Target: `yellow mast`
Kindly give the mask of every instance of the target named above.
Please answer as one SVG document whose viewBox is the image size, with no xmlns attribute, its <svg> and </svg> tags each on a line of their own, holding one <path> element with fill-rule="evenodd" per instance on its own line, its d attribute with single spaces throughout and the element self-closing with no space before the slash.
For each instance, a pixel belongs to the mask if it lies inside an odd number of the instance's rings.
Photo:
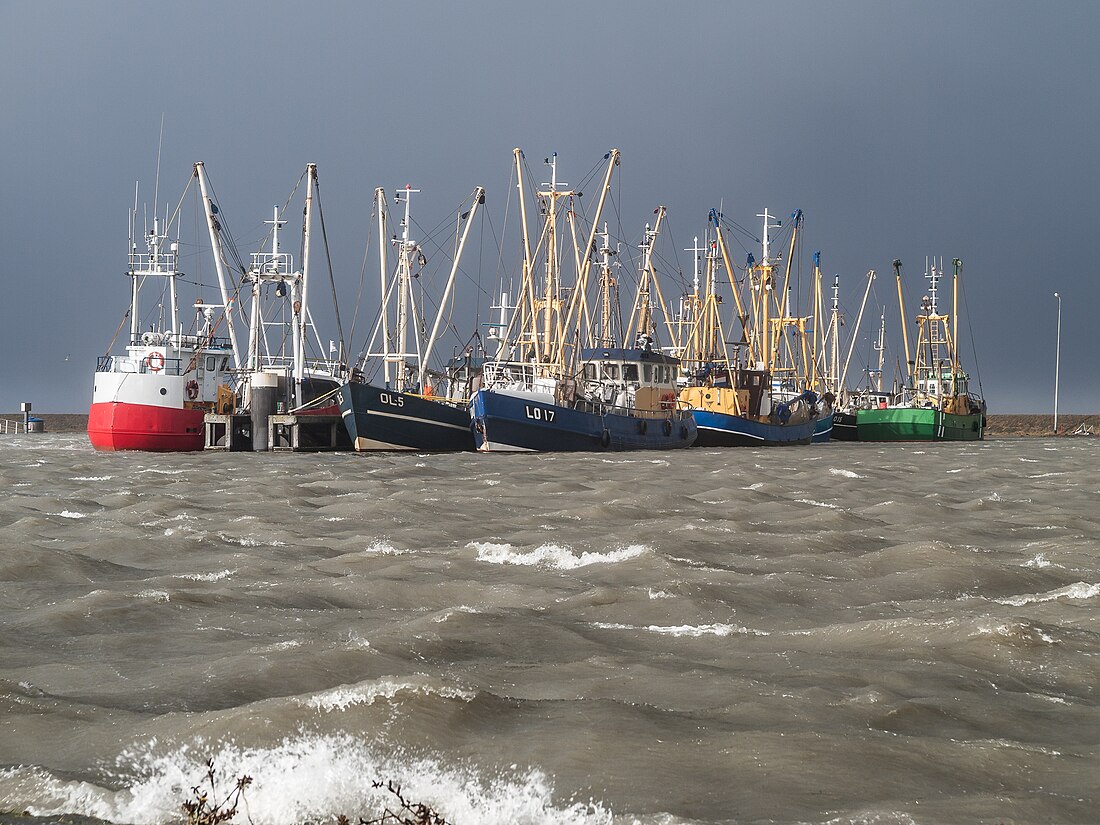
<svg viewBox="0 0 1100 825">
<path fill-rule="evenodd" d="M 754 360 L 756 350 L 753 343 L 753 333 L 749 328 L 748 322 L 749 317 L 745 310 L 740 293 L 734 278 L 735 270 L 731 264 L 728 249 L 717 215 L 712 209 L 711 219 L 715 226 L 717 234 L 717 239 L 724 265 L 729 276 L 738 314 L 738 319 L 741 325 L 743 337 L 748 347 L 747 359 L 751 364 Z"/>
<path fill-rule="evenodd" d="M 904 302 L 901 279 L 901 269 L 902 263 L 900 259 L 894 259 L 893 266 L 896 277 L 902 328 L 904 350 L 906 358 L 905 367 L 906 373 L 905 380 L 907 386 L 912 386 L 913 381 L 909 366 L 913 363 L 910 359 L 910 353 L 907 329 L 907 321 Z"/>
</svg>

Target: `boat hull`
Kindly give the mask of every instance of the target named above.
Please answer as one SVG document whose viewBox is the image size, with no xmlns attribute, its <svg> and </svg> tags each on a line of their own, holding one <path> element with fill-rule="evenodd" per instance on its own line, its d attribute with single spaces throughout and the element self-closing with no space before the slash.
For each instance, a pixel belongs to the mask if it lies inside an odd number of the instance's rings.
<svg viewBox="0 0 1100 825">
<path fill-rule="evenodd" d="M 691 411 L 699 430 L 696 446 L 709 447 L 740 447 L 783 446 L 812 443 L 817 426 L 817 419 L 794 424 L 780 424 L 755 420 L 749 418 L 717 412 L 696 409 Z"/>
<path fill-rule="evenodd" d="M 984 416 L 980 414 L 959 415 L 928 408 L 889 408 L 856 411 L 858 440 L 871 442 L 908 441 L 968 441 L 981 440 L 984 435 Z"/>
<path fill-rule="evenodd" d="M 823 412 L 816 420 L 814 432 L 812 438 L 812 443 L 827 443 L 832 440 L 833 430 L 833 415 L 831 411 Z"/>
<path fill-rule="evenodd" d="M 187 452 L 203 450 L 203 427 L 204 409 L 185 409 L 121 402 L 92 403 L 89 412 L 87 433 L 94 448 L 103 451 L 137 450 L 159 452 Z"/>
<path fill-rule="evenodd" d="M 696 442 L 697 430 L 693 417 L 683 411 L 631 415 L 616 413 L 611 409 L 601 412 L 573 408 L 497 391 L 480 390 L 471 401 L 474 437 L 478 450 L 484 452 L 535 451 L 603 451 L 666 450 L 690 447 Z"/>
<path fill-rule="evenodd" d="M 852 413 L 835 411 L 832 417 L 832 430 L 831 439 L 837 441 L 858 441 L 857 420 L 856 414 Z"/>
<path fill-rule="evenodd" d="M 389 450 L 410 450 L 436 452 L 457 451 L 472 451 L 475 447 L 469 411 L 443 402 L 381 388 L 368 384 L 348 383 L 340 388 L 340 411 L 356 451 Z"/>
</svg>

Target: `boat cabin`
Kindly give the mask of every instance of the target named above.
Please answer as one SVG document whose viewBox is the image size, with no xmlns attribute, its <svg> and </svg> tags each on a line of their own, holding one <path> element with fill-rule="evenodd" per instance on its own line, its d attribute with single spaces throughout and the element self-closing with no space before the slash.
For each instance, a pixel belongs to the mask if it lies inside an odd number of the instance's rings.
<svg viewBox="0 0 1100 825">
<path fill-rule="evenodd" d="M 588 401 L 632 409 L 657 410 L 669 407 L 669 397 L 674 399 L 676 391 L 675 383 L 679 370 L 679 360 L 651 349 L 593 348 L 581 350 L 581 395 Z"/>
</svg>

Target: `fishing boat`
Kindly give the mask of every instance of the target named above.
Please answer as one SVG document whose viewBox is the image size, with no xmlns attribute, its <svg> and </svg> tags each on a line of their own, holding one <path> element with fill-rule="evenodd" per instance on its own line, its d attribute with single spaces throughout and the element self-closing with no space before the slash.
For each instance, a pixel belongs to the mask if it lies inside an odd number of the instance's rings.
<svg viewBox="0 0 1100 825">
<path fill-rule="evenodd" d="M 326 345 L 315 325 L 311 305 L 312 248 L 314 212 L 320 214 L 322 235 L 325 235 L 316 163 L 308 163 L 282 208 L 274 205 L 271 219 L 263 221 L 270 226 L 269 247 L 252 253 L 243 280 L 250 298 L 247 316 L 248 337 L 244 369 L 244 390 L 239 412 L 251 414 L 253 450 L 264 450 L 271 446 L 288 446 L 269 441 L 267 418 L 276 413 L 304 416 L 338 415 L 336 392 L 345 375 L 342 331 L 339 346 L 331 338 Z M 303 181 L 305 185 L 299 262 L 281 243 L 281 230 L 289 221 L 284 216 Z M 341 327 L 335 292 L 333 292 L 337 329 Z"/>
<path fill-rule="evenodd" d="M 407 186 L 394 194 L 395 202 L 404 206 L 400 237 L 394 236 L 391 241 L 397 252 L 397 265 L 391 278 L 387 262 L 387 202 L 385 190 L 376 189 L 382 304 L 379 320 L 363 362 L 340 388 L 340 411 L 356 451 L 385 450 L 452 451 L 473 450 L 475 446 L 468 404 L 484 360 L 472 348 L 461 357 L 452 358 L 441 373 L 428 368 L 444 323 L 465 243 L 479 205 L 484 204 L 484 189 L 476 187 L 468 211 L 460 209 L 457 247 L 430 335 L 425 342 L 420 339 L 421 323 L 413 287 L 423 268 L 427 261 L 420 244 L 411 237 L 411 197 L 421 191 Z M 380 384 L 365 380 L 366 359 L 374 357 L 381 366 Z"/>
<path fill-rule="evenodd" d="M 87 431 L 92 444 L 97 450 L 194 451 L 203 449 L 203 419 L 206 411 L 231 411 L 236 403 L 239 359 L 230 337 L 224 337 L 222 322 L 231 323 L 222 311 L 229 301 L 228 284 L 220 277 L 222 305 L 207 305 L 196 299 L 194 321 L 186 332 L 181 324 L 179 293 L 179 213 L 156 216 L 144 228 L 140 240 L 137 236 L 137 193 L 129 219 L 129 251 L 126 277 L 130 279 L 129 330 L 122 352 L 102 354 L 97 360 Z M 143 293 L 156 288 L 158 296 L 143 313 Z M 192 180 L 203 175 L 203 163 L 195 164 Z M 216 213 L 217 207 L 203 191 L 209 207 Z"/>
<path fill-rule="evenodd" d="M 688 316 L 689 335 L 684 343 L 685 384 L 679 392 L 679 400 L 690 410 L 699 430 L 698 447 L 778 446 L 811 443 L 826 415 L 831 419 L 831 411 L 795 365 L 799 355 L 804 366 L 815 363 L 806 345 L 805 319 L 791 316 L 786 300 L 790 257 L 783 288 L 777 289 L 769 232 L 779 226 L 765 208 L 761 263 L 757 264 L 749 254 L 747 272 L 750 289 L 749 300 L 743 299 L 734 281 L 732 265 L 719 214 L 713 209 L 709 215 L 715 238 L 706 245 L 706 269 L 700 290 L 699 253 L 703 252 L 696 241 L 696 267 L 693 290 L 681 314 Z M 719 269 L 722 265 L 727 273 L 743 335 L 744 353 L 739 346 L 730 352 L 720 316 Z M 785 331 L 792 326 L 801 331 L 802 353 L 792 351 Z M 795 213 L 791 242 L 792 254 L 801 211 Z M 822 438 L 828 438 L 828 427 L 821 426 Z"/>
<path fill-rule="evenodd" d="M 647 253 L 630 328 L 620 339 L 611 326 L 613 292 L 617 296 L 611 264 L 613 254 L 606 225 L 602 234 L 599 325 L 585 333 L 581 330 L 590 314 L 585 300 L 602 211 L 609 193 L 612 174 L 620 159 L 615 148 L 604 157 L 608 162 L 587 243 L 580 247 L 574 201 L 580 194 L 557 180 L 556 154 L 544 162 L 550 169 L 550 180 L 538 194 L 544 221 L 537 247 L 532 251 L 523 196 L 523 154 L 518 148 L 513 152 L 520 197 L 520 219 L 524 251 L 522 289 L 504 337 L 506 344 L 484 365 L 483 386 L 474 394 L 470 407 L 476 446 L 479 451 L 612 451 L 686 448 L 694 443 L 698 432 L 690 412 L 677 402 L 675 383 L 680 362 L 656 346 L 648 297 L 653 271 L 652 260 Z M 576 280 L 567 290 L 562 283 L 561 258 L 571 258 L 576 266 Z M 564 254 L 560 219 L 568 222 L 573 255 Z M 542 289 L 536 286 L 536 258 L 543 259 Z M 578 340 L 591 342 L 589 346 L 575 347 Z M 648 227 L 644 245 L 653 239 Z"/>
<path fill-rule="evenodd" d="M 957 257 L 953 262 L 953 312 L 940 313 L 938 285 L 943 276 L 942 261 L 938 267 L 934 261 L 925 269 L 930 289 L 922 301 L 921 312 L 916 316 L 917 336 L 914 358 L 910 359 L 908 335 L 904 323 L 902 327 L 906 361 L 913 366 L 907 387 L 889 402 L 856 412 L 858 439 L 862 441 L 932 441 L 979 440 L 984 437 L 986 406 L 981 396 L 970 392 L 969 374 L 961 367 L 958 344 L 958 291 L 962 262 Z M 898 286 L 899 304 L 904 320 L 905 314 L 901 283 L 901 260 L 895 260 L 893 264 Z"/>
<path fill-rule="evenodd" d="M 892 396 L 882 391 L 883 363 L 885 352 L 885 310 L 882 311 L 877 339 L 871 345 L 877 356 L 877 368 L 868 367 L 863 371 L 866 381 L 853 388 L 847 386 L 847 376 L 872 286 L 876 278 L 876 271 L 872 269 L 867 272 L 867 283 L 855 322 L 848 335 L 847 354 L 841 366 L 840 356 L 840 330 L 845 324 L 839 308 L 839 275 L 834 277 L 829 321 L 822 331 L 820 352 L 821 372 L 827 392 L 835 398 L 832 416 L 832 439 L 839 441 L 858 441 L 856 412 L 860 409 L 869 409 L 887 404 Z M 815 272 L 819 273 L 818 260 L 815 254 Z"/>
</svg>

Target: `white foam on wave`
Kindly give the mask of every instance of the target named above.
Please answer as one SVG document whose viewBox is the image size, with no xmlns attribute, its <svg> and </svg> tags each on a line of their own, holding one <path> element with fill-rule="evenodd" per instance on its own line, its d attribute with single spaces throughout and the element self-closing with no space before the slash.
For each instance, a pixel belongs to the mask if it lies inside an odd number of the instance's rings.
<svg viewBox="0 0 1100 825">
<path fill-rule="evenodd" d="M 65 510 L 63 511 L 52 515 L 56 515 L 64 518 L 76 520 L 86 518 L 87 514 L 74 511 Z"/>
<path fill-rule="evenodd" d="M 1023 568 L 1024 567 L 1040 569 L 1052 566 L 1052 563 L 1042 553 L 1038 553 L 1034 557 L 1027 561 L 1022 563 Z"/>
<path fill-rule="evenodd" d="M 94 482 L 112 480 L 114 476 L 108 475 L 104 476 L 97 476 L 75 477 L 71 478 L 72 481 L 85 482 Z"/>
<path fill-rule="evenodd" d="M 849 470 L 837 468 L 830 468 L 830 474 L 843 477 L 859 479 L 866 478 L 864 476 Z"/>
<path fill-rule="evenodd" d="M 999 603 L 1012 606 L 1023 606 L 1029 604 L 1053 601 L 1061 599 L 1078 600 L 1085 600 L 1095 598 L 1100 595 L 1100 584 L 1091 584 L 1084 582 L 1078 582 L 1059 589 L 1039 594 L 1027 594 L 994 600 Z"/>
<path fill-rule="evenodd" d="M 733 635 L 744 635 L 767 636 L 768 632 L 735 625 L 718 623 L 699 625 L 663 626 L 656 625 L 640 626 L 615 623 L 593 622 L 592 626 L 602 629 L 644 631 L 669 636 L 698 638 L 704 636 L 714 636 L 723 637 Z"/>
<path fill-rule="evenodd" d="M 286 546 L 286 543 L 273 538 L 266 538 L 262 539 L 251 536 L 231 536 L 223 532 L 218 532 L 217 535 L 221 540 L 227 543 L 239 545 L 243 547 L 263 547 L 267 546 L 276 547 Z"/>
<path fill-rule="evenodd" d="M 411 552 L 410 550 L 397 549 L 394 545 L 384 540 L 376 540 L 361 551 L 368 554 L 389 555 L 402 555 Z"/>
<path fill-rule="evenodd" d="M 372 705 L 379 700 L 391 700 L 400 693 L 407 693 L 439 696 L 445 698 L 471 701 L 476 695 L 471 691 L 455 686 L 429 684 L 427 676 L 421 676 L 413 680 L 385 677 L 354 685 L 345 685 L 302 699 L 295 700 L 300 706 L 313 708 L 325 712 L 341 712 L 358 705 Z"/>
<path fill-rule="evenodd" d="M 509 544 L 499 544 L 487 542 L 470 542 L 466 548 L 477 549 L 477 560 L 493 564 L 547 567 L 560 570 L 569 570 L 596 564 L 615 564 L 640 556 L 650 549 L 644 545 L 631 545 L 604 553 L 584 551 L 578 554 L 569 548 L 553 544 L 542 545 L 529 552 L 517 551 Z"/>
<path fill-rule="evenodd" d="M 201 582 L 212 582 L 228 578 L 236 571 L 226 569 L 219 572 L 200 573 L 182 574 L 175 577 L 179 579 Z"/>
<path fill-rule="evenodd" d="M 601 803 L 556 802 L 552 779 L 537 769 L 510 768 L 501 772 L 489 772 L 431 755 L 411 755 L 345 734 L 317 735 L 300 734 L 268 747 L 241 747 L 231 743 L 196 743 L 167 751 L 155 741 L 122 753 L 104 785 L 66 780 L 35 767 L 0 768 L 0 803 L 46 817 L 72 813 L 136 825 L 153 825 L 180 820 L 180 802 L 190 796 L 189 788 L 204 785 L 207 758 L 212 759 L 224 789 L 235 777 L 248 775 L 254 779 L 243 794 L 249 819 L 255 825 L 291 825 L 295 823 L 332 821 L 338 814 L 376 818 L 386 806 L 395 807 L 395 797 L 384 789 L 371 788 L 372 780 L 399 784 L 406 799 L 431 806 L 450 822 L 496 825 L 612 825 L 613 812 Z"/>
<path fill-rule="evenodd" d="M 803 499 L 797 499 L 798 502 L 818 507 L 839 510 L 844 509 L 837 505 L 805 498 Z"/>
</svg>

